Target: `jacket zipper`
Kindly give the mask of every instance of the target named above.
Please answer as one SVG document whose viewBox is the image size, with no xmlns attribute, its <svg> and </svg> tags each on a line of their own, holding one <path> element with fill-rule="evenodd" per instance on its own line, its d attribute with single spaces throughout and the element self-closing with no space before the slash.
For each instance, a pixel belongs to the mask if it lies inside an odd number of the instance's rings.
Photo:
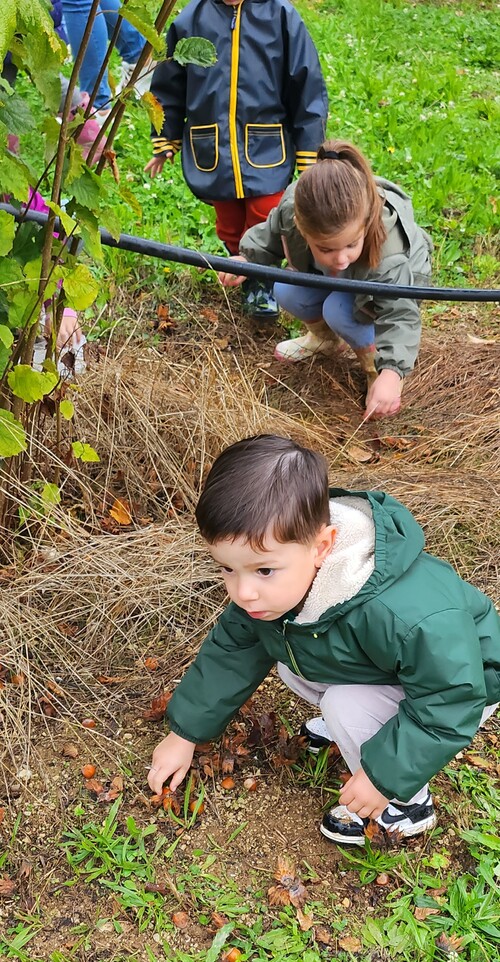
<svg viewBox="0 0 500 962">
<path fill-rule="evenodd" d="M 242 3 L 234 10 L 231 22 L 232 39 L 231 47 L 230 99 L 229 104 L 229 136 L 231 156 L 235 181 L 236 197 L 240 199 L 244 198 L 244 193 L 241 170 L 238 152 L 236 119 L 237 107 L 237 95 L 239 60 L 239 46 Z"/>
<path fill-rule="evenodd" d="M 286 619 L 283 623 L 282 633 L 286 649 L 295 673 L 300 677 L 304 679 L 304 676 L 300 670 L 297 663 L 292 649 L 286 637 L 286 627 L 288 623 Z"/>
</svg>

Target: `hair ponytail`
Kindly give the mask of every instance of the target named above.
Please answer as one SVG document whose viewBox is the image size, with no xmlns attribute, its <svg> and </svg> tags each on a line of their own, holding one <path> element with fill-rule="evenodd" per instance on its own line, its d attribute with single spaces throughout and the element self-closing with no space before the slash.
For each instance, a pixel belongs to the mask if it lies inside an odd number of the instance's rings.
<svg viewBox="0 0 500 962">
<path fill-rule="evenodd" d="M 382 246 L 387 236 L 382 221 L 382 201 L 370 165 L 361 152 L 350 142 L 338 140 L 326 140 L 317 151 L 317 163 L 304 171 L 298 179 L 295 194 L 295 216 L 298 230 L 305 235 L 324 237 L 340 232 L 350 224 L 359 220 L 364 222 L 365 238 L 360 260 L 368 267 L 376 267 L 380 262 Z"/>
</svg>

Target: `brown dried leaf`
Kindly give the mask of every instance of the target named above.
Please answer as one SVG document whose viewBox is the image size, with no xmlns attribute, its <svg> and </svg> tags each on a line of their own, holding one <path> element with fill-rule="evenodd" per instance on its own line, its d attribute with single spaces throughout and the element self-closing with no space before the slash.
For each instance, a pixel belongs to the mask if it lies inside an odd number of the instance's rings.
<svg viewBox="0 0 500 962">
<path fill-rule="evenodd" d="M 158 893 L 164 895 L 169 894 L 169 890 L 164 883 L 158 883 L 146 882 L 144 886 L 145 892 L 152 893 Z"/>
<path fill-rule="evenodd" d="M 150 671 L 156 671 L 159 666 L 159 659 L 153 656 L 149 656 L 144 659 L 144 666 Z"/>
<path fill-rule="evenodd" d="M 173 923 L 177 928 L 182 929 L 186 928 L 190 922 L 188 914 L 184 911 L 177 911 L 172 914 L 171 919 Z"/>
<path fill-rule="evenodd" d="M 98 682 L 104 685 L 112 685 L 119 684 L 123 683 L 127 681 L 127 676 L 116 676 L 100 675 L 96 677 Z"/>
<path fill-rule="evenodd" d="M 290 896 L 288 890 L 280 885 L 273 886 L 268 889 L 268 897 L 270 905 L 285 905 L 290 904 Z"/>
<path fill-rule="evenodd" d="M 64 744 L 62 750 L 61 754 L 65 757 L 76 759 L 79 755 L 79 751 L 76 745 L 69 742 Z"/>
<path fill-rule="evenodd" d="M 307 891 L 301 880 L 297 876 L 289 888 L 290 902 L 295 908 L 299 909 L 303 907 L 307 899 Z"/>
<path fill-rule="evenodd" d="M 353 953 L 359 952 L 362 947 L 361 942 L 356 938 L 351 936 L 347 936 L 339 940 L 338 944 L 341 948 Z"/>
<path fill-rule="evenodd" d="M 277 867 L 273 877 L 288 888 L 292 884 L 297 874 L 295 865 L 287 856 L 281 856 L 278 858 Z"/>
<path fill-rule="evenodd" d="M 438 908 L 418 906 L 414 908 L 414 915 L 416 919 L 420 921 L 424 921 L 427 917 L 433 915 L 440 914 L 440 910 Z"/>
<path fill-rule="evenodd" d="M 33 868 L 31 863 L 25 859 L 23 859 L 20 866 L 18 873 L 18 877 L 20 880 L 29 878 L 29 877 L 32 872 Z"/>
<path fill-rule="evenodd" d="M 172 696 L 171 692 L 165 691 L 160 695 L 152 699 L 151 708 L 143 712 L 143 718 L 150 721 L 158 721 L 162 720 L 165 714 L 166 708 Z"/>
<path fill-rule="evenodd" d="M 353 444 L 346 449 L 346 455 L 353 460 L 358 463 L 362 463 L 367 462 L 371 460 L 373 456 L 373 451 L 359 445 Z"/>
<path fill-rule="evenodd" d="M 131 508 L 128 501 L 124 499 L 116 499 L 109 511 L 110 516 L 121 526 L 129 526 L 132 522 Z"/>
<path fill-rule="evenodd" d="M 303 913 L 300 907 L 297 907 L 296 913 L 300 928 L 303 931 L 309 931 L 314 924 L 314 920 L 312 914 L 307 915 Z"/>
<path fill-rule="evenodd" d="M 96 778 L 86 779 L 84 783 L 86 789 L 90 792 L 96 794 L 96 796 L 101 796 L 104 792 L 104 787 Z"/>
<path fill-rule="evenodd" d="M 436 946 L 443 952 L 447 954 L 463 952 L 463 938 L 453 935 L 448 935 L 443 932 L 436 939 Z"/>
<path fill-rule="evenodd" d="M 325 945 L 329 945 L 331 942 L 332 936 L 330 931 L 326 927 L 322 925 L 317 925 L 314 930 L 314 937 L 315 941 L 321 944 Z"/>
<path fill-rule="evenodd" d="M 221 928 L 229 922 L 228 918 L 221 913 L 216 911 L 211 912 L 211 918 L 214 925 L 217 930 Z"/>
<path fill-rule="evenodd" d="M 5 815 L 6 811 L 4 807 L 0 807 L 0 824 L 2 823 L 5 817 Z"/>
<path fill-rule="evenodd" d="M 481 757 L 481 756 L 468 753 L 463 753 L 463 759 L 470 764 L 475 767 L 486 770 L 491 770 L 494 766 L 494 761 L 491 759 L 486 759 Z"/>
<path fill-rule="evenodd" d="M 103 153 L 105 158 L 109 165 L 111 169 L 114 180 L 118 185 L 120 182 L 120 175 L 119 170 L 116 159 L 116 154 L 114 150 L 110 149 L 106 149 Z"/>
<path fill-rule="evenodd" d="M 221 764 L 221 775 L 230 775 L 233 773 L 235 764 L 235 756 L 229 753 L 225 753 L 222 757 Z"/>
<path fill-rule="evenodd" d="M 15 892 L 17 887 L 16 882 L 10 879 L 11 878 L 0 878 L 0 897 L 9 897 Z"/>
</svg>

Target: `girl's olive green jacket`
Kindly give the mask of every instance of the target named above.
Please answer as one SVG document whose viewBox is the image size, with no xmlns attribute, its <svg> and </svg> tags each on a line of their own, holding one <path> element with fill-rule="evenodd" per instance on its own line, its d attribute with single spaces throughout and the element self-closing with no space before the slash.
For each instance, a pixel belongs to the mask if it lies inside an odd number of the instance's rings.
<svg viewBox="0 0 500 962">
<path fill-rule="evenodd" d="M 342 278 L 406 286 L 428 286 L 431 273 L 432 242 L 427 232 L 416 224 L 410 198 L 400 187 L 382 178 L 376 177 L 378 191 L 383 202 L 382 217 L 387 236 L 383 246 L 379 266 L 370 269 L 356 261 L 343 272 Z M 387 368 L 396 370 L 402 378 L 412 371 L 418 352 L 421 335 L 421 322 L 418 301 L 405 297 L 393 298 L 364 294 L 354 297 L 354 318 L 359 323 L 374 323 L 376 354 L 375 364 L 378 371 Z M 291 269 L 307 273 L 319 273 L 310 249 L 295 225 L 294 210 L 295 182 L 287 188 L 278 206 L 272 210 L 266 221 L 248 229 L 240 241 L 239 250 L 249 261 L 265 265 L 280 265 L 285 259 Z"/>
<path fill-rule="evenodd" d="M 326 610 L 316 623 L 295 625 L 292 613 L 274 622 L 256 622 L 234 603 L 228 605 L 174 693 L 168 708 L 171 730 L 194 743 L 216 738 L 278 660 L 310 681 L 338 684 L 402 685 L 405 695 L 397 714 L 362 746 L 361 765 L 374 785 L 387 797 L 407 800 L 471 741 L 478 727 L 484 707 L 500 701 L 500 619 L 490 600 L 476 588 L 462 580 L 448 564 L 425 552 L 423 531 L 409 511 L 392 497 L 381 492 L 355 492 L 371 504 L 375 529 L 375 570 L 354 598 Z M 329 493 L 334 498 L 350 494 L 337 488 Z"/>
</svg>

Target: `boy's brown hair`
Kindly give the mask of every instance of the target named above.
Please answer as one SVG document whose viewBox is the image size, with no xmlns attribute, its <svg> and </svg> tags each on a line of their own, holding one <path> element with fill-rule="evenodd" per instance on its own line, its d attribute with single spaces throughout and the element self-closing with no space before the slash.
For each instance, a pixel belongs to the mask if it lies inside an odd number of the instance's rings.
<svg viewBox="0 0 500 962">
<path fill-rule="evenodd" d="M 215 461 L 209 473 L 195 512 L 198 525 L 203 538 L 211 545 L 223 540 L 244 537 L 254 549 L 263 550 L 269 531 L 280 543 L 295 542 L 307 544 L 313 539 L 324 524 L 329 524 L 329 507 L 327 462 L 323 456 L 284 437 L 272 435 L 259 435 L 238 441 L 224 450 Z"/>
<path fill-rule="evenodd" d="M 378 192 L 377 185 L 368 161 L 352 143 L 340 140 L 328 140 L 323 143 L 317 154 L 317 163 L 306 169 L 298 179 L 294 197 L 296 225 L 301 233 L 313 237 L 326 237 L 339 233 L 349 225 L 363 220 L 365 233 L 363 249 L 359 260 L 367 267 L 374 268 L 379 264 L 383 244 L 386 238 L 386 232 L 382 222 L 383 201 Z"/>
</svg>

